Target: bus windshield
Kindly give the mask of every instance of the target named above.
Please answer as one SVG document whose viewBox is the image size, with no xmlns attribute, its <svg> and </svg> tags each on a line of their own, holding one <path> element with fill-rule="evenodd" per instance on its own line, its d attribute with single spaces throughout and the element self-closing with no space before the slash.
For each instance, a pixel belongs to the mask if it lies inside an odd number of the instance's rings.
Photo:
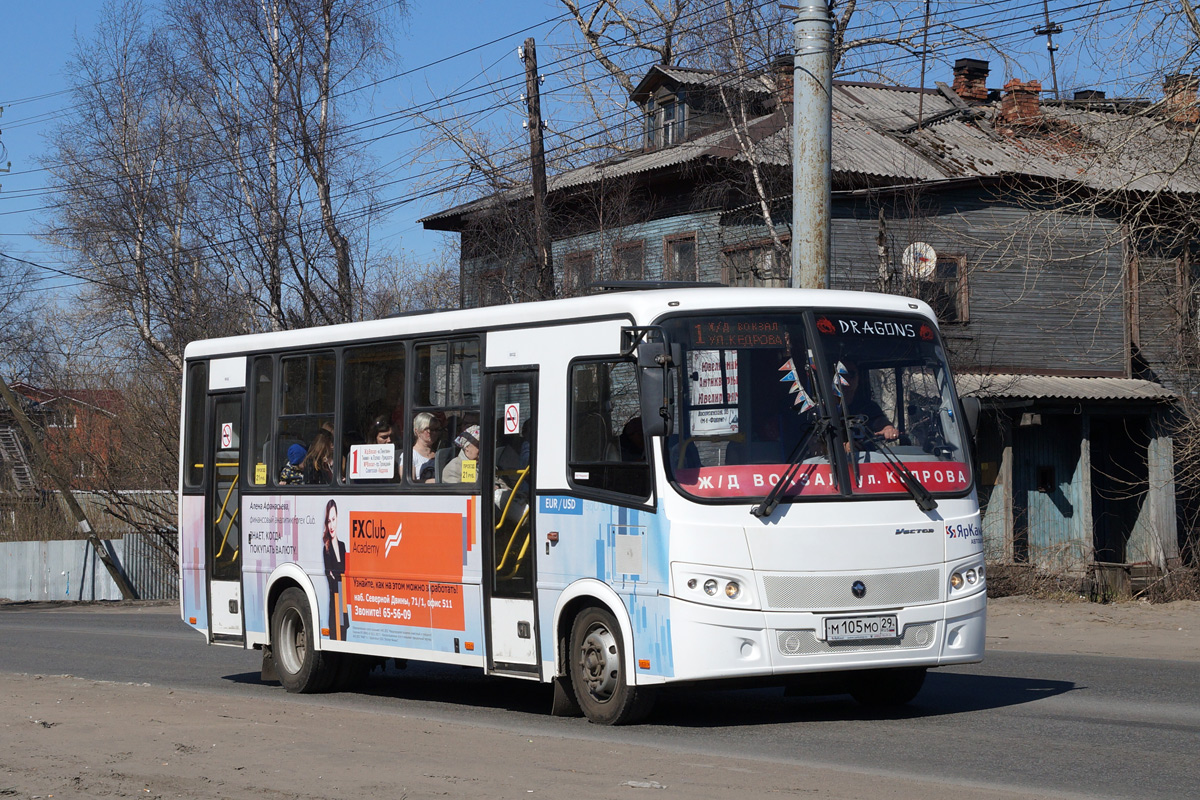
<svg viewBox="0 0 1200 800">
<path fill-rule="evenodd" d="M 962 493 L 970 487 L 971 476 L 964 433 L 943 348 L 933 325 L 921 316 L 840 309 L 769 312 L 672 318 L 662 325 L 669 341 L 682 347 L 682 383 L 674 430 L 667 443 L 667 469 L 673 481 L 685 494 L 704 500 L 764 498 L 782 479 L 788 484 L 776 493 L 786 499 Z M 913 488 L 904 472 L 921 484 Z"/>
</svg>

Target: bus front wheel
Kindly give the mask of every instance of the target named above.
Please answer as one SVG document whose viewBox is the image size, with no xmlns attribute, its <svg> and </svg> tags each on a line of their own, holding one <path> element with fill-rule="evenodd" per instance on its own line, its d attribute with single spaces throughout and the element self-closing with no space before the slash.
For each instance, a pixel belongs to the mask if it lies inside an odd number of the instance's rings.
<svg viewBox="0 0 1200 800">
<path fill-rule="evenodd" d="M 854 676 L 850 693 L 860 704 L 872 708 L 886 708 L 902 706 L 913 700 L 922 688 L 926 674 L 926 667 L 918 668 L 897 668 L 865 671 Z"/>
<path fill-rule="evenodd" d="M 289 693 L 312 693 L 326 691 L 336 674 L 333 662 L 315 648 L 315 633 L 311 623 L 312 617 L 307 597 L 301 589 L 292 587 L 285 590 L 280 596 L 271 616 L 272 652 L 278 677 L 281 683 Z"/>
<path fill-rule="evenodd" d="M 613 615 L 603 608 L 590 607 L 582 611 L 572 625 L 570 651 L 571 680 L 576 698 L 585 716 L 593 723 L 609 725 L 627 724 L 641 720 L 651 711 L 654 698 L 651 689 L 629 685 L 627 672 L 628 656 L 625 652 L 620 630 Z"/>
</svg>

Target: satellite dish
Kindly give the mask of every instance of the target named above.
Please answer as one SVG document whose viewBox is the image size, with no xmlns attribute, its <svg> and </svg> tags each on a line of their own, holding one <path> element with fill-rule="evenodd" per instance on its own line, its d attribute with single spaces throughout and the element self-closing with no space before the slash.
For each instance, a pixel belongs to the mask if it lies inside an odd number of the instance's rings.
<svg viewBox="0 0 1200 800">
<path fill-rule="evenodd" d="M 902 253 L 902 264 L 906 275 L 912 278 L 925 280 L 931 278 L 935 272 L 937 260 L 937 254 L 932 246 L 923 242 L 913 242 Z"/>
</svg>

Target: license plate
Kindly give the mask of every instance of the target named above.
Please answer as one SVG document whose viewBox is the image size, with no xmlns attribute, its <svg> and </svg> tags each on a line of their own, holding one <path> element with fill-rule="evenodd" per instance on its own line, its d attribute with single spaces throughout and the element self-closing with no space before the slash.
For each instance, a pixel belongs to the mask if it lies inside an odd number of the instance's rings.
<svg viewBox="0 0 1200 800">
<path fill-rule="evenodd" d="M 884 616 L 863 616 L 825 620 L 825 637 L 827 641 L 839 641 L 899 638 L 897 618 L 894 614 Z"/>
</svg>

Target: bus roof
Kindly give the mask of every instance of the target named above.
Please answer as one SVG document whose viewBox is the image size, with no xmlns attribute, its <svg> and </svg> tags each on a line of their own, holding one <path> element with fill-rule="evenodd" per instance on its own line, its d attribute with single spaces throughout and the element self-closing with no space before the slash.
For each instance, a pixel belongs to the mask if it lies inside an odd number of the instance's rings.
<svg viewBox="0 0 1200 800">
<path fill-rule="evenodd" d="M 740 287 L 708 287 L 702 288 L 654 289 L 610 292 L 590 296 L 398 316 L 360 322 L 195 341 L 187 345 L 184 358 L 191 359 L 290 348 L 317 347 L 406 336 L 415 336 L 584 321 L 584 319 L 629 315 L 636 324 L 649 324 L 666 313 L 715 311 L 730 312 L 768 308 L 859 308 L 885 312 L 918 313 L 936 322 L 930 307 L 923 300 L 871 292 Z"/>
</svg>

